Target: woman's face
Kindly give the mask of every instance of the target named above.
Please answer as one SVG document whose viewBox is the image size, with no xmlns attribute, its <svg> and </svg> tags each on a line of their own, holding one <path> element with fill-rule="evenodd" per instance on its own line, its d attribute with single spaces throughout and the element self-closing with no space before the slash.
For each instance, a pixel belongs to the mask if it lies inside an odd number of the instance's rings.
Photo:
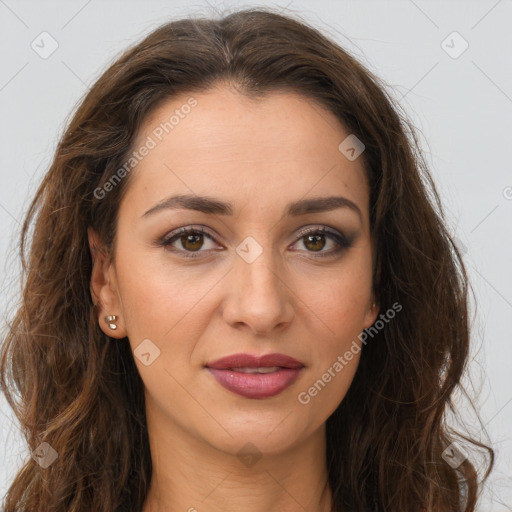
<svg viewBox="0 0 512 512">
<path fill-rule="evenodd" d="M 128 337 L 146 392 L 146 404 L 149 427 L 196 440 L 233 455 L 249 442 L 263 453 L 276 453 L 298 445 L 319 430 L 343 399 L 354 376 L 360 356 L 358 334 L 374 322 L 378 311 L 372 307 L 372 257 L 369 228 L 369 195 L 362 161 L 340 144 L 350 135 L 330 112 L 312 101 L 290 92 L 272 94 L 255 102 L 221 86 L 204 93 L 177 97 L 161 105 L 144 123 L 135 144 L 138 161 L 119 211 L 114 262 L 100 273 L 96 265 L 91 285 L 103 305 L 99 324 L 110 337 Z M 283 357 L 261 361 L 266 368 L 254 374 L 259 361 L 239 359 L 215 365 L 216 361 L 236 353 L 257 357 L 277 353 L 294 359 L 295 365 Z M 118 314 L 118 329 L 113 331 L 105 324 L 104 315 Z M 196 232 L 180 234 L 179 228 L 190 228 Z"/>
</svg>

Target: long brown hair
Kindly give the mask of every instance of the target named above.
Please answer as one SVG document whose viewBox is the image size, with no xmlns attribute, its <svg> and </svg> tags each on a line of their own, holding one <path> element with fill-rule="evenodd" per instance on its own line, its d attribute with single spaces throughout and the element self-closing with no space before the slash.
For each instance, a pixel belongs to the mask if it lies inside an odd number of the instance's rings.
<svg viewBox="0 0 512 512">
<path fill-rule="evenodd" d="M 387 326 L 373 334 L 364 348 L 352 386 L 336 410 L 327 421 L 327 463 L 335 510 L 474 512 L 479 490 L 493 466 L 494 450 L 477 440 L 453 431 L 446 423 L 447 412 L 455 412 L 451 394 L 461 386 L 469 352 L 468 280 L 461 256 L 448 231 L 439 197 L 421 152 L 415 130 L 380 81 L 342 48 L 299 19 L 270 9 L 245 9 L 217 19 L 190 18 L 163 24 L 120 57 L 101 76 L 81 102 L 60 141 L 53 160 L 29 208 L 22 227 L 20 245 L 23 269 L 21 302 L 6 331 L 1 353 L 1 385 L 20 423 L 31 451 L 46 441 L 58 457 L 45 469 L 31 457 L 14 479 L 5 499 L 5 512 L 141 511 L 152 476 L 142 383 L 128 343 L 114 342 L 100 330 L 89 288 L 92 264 L 86 229 L 91 225 L 111 252 L 115 239 L 118 207 L 130 181 L 130 173 L 106 194 L 98 194 L 130 155 L 140 123 L 163 101 L 179 93 L 203 91 L 222 80 L 251 98 L 280 89 L 298 92 L 326 107 L 365 145 L 363 157 L 370 189 L 370 227 L 375 249 L 374 289 L 382 312 L 397 302 L 404 308 Z M 455 440 L 471 454 L 482 447 L 490 459 L 479 480 L 476 463 L 469 457 L 456 468 L 446 462 L 442 452 Z"/>
</svg>

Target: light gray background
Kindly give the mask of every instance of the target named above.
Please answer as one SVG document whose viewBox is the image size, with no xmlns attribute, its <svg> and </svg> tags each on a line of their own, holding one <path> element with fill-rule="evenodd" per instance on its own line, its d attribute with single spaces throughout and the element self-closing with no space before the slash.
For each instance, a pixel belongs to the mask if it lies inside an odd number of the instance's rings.
<svg viewBox="0 0 512 512">
<path fill-rule="evenodd" d="M 464 382 L 479 407 L 482 419 L 497 454 L 496 467 L 487 486 L 479 511 L 512 511 L 512 383 L 510 363 L 512 359 L 512 274 L 511 270 L 512 180 L 510 149 L 512 130 L 512 4 L 511 0 L 451 1 L 404 0 L 396 1 L 351 1 L 301 0 L 277 2 L 237 2 L 133 1 L 103 1 L 99 0 L 47 1 L 0 0 L 0 89 L 1 129 L 0 204 L 0 309 L 4 316 L 12 312 L 19 279 L 16 246 L 20 223 L 35 188 L 47 168 L 69 113 L 99 74 L 125 48 L 164 21 L 193 13 L 208 15 L 242 6 L 270 5 L 298 13 L 315 26 L 328 33 L 388 83 L 422 135 L 422 145 L 439 188 L 452 229 L 463 251 L 477 299 L 473 336 L 471 379 Z M 16 470 L 27 455 L 11 412 L 0 396 L 0 495 L 4 493 Z M 31 43 L 45 30 L 59 43 L 56 51 L 44 60 L 31 47 Z M 462 396 L 457 398 L 468 432 L 478 435 L 480 428 Z M 466 51 L 454 59 L 444 49 L 457 53 L 464 43 L 455 36 L 445 39 L 455 30 L 470 44 Z"/>
</svg>

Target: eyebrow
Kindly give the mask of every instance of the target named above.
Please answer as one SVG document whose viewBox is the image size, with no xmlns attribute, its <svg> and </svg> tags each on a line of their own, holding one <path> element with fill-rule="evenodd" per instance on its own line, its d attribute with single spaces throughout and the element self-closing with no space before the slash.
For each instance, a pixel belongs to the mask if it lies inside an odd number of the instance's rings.
<svg viewBox="0 0 512 512">
<path fill-rule="evenodd" d="M 222 201 L 208 196 L 186 195 L 177 195 L 165 199 L 157 203 L 143 214 L 142 218 L 148 217 L 166 209 L 184 209 L 198 211 L 207 214 L 224 215 L 228 216 L 233 214 L 234 209 L 232 203 Z M 302 199 L 288 204 L 284 215 L 292 217 L 309 214 L 329 211 L 340 208 L 347 208 L 357 213 L 362 221 L 362 213 L 359 207 L 352 201 L 346 197 L 338 196 L 329 196 L 306 199 Z"/>
</svg>

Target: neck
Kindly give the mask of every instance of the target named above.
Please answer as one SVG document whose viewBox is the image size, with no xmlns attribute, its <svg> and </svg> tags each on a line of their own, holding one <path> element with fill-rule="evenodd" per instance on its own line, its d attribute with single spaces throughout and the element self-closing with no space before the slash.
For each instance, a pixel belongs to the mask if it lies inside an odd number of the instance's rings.
<svg viewBox="0 0 512 512">
<path fill-rule="evenodd" d="M 307 438 L 284 452 L 261 455 L 251 443 L 256 457 L 237 456 L 238 450 L 222 450 L 184 432 L 176 425 L 153 420 L 149 414 L 147 418 L 153 470 L 150 489 L 142 512 L 240 512 L 301 512 L 312 510 L 316 512 L 330 512 L 332 508 L 332 498 L 328 480 L 325 456 L 326 451 L 325 424 Z"/>
</svg>

